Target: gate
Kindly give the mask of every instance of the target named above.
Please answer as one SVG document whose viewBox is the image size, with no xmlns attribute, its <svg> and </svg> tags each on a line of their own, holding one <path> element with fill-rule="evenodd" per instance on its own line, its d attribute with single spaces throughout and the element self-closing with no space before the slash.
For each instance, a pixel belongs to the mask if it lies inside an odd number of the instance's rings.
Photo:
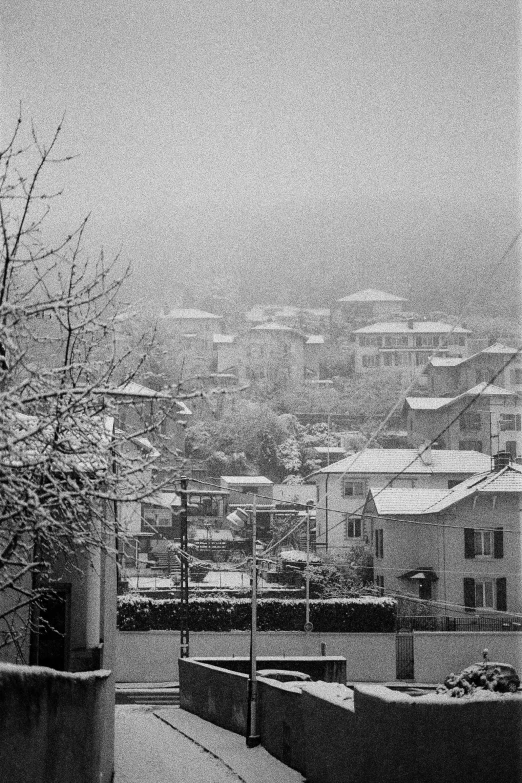
<svg viewBox="0 0 522 783">
<path fill-rule="evenodd" d="M 396 680 L 414 680 L 414 647 L 413 632 L 406 630 L 400 630 L 396 635 Z"/>
</svg>

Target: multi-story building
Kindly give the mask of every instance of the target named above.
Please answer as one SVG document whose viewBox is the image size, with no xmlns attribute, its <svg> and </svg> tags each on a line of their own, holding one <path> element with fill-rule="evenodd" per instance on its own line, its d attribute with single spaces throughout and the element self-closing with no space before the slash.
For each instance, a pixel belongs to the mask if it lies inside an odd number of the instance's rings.
<svg viewBox="0 0 522 783">
<path fill-rule="evenodd" d="M 259 324 L 238 337 L 238 367 L 240 380 L 258 380 L 276 384 L 302 383 L 305 375 L 305 345 L 307 337 L 296 329 L 273 322 Z"/>
<path fill-rule="evenodd" d="M 377 323 L 357 329 L 353 332 L 356 343 L 355 348 L 355 372 L 359 374 L 378 368 L 398 371 L 408 380 L 420 374 L 420 368 L 424 367 L 432 356 L 449 356 L 462 357 L 467 354 L 467 339 L 470 331 L 462 327 L 456 327 L 443 322 L 415 321 L 411 319 L 404 321 Z"/>
<path fill-rule="evenodd" d="M 161 316 L 159 321 L 164 338 L 170 342 L 170 350 L 176 353 L 182 372 L 182 377 L 186 378 L 196 374 L 204 373 L 210 370 L 213 357 L 213 335 L 217 331 L 223 317 L 196 309 L 174 309 Z"/>
<path fill-rule="evenodd" d="M 475 450 L 487 454 L 508 451 L 514 459 L 522 455 L 522 407 L 516 394 L 492 384 L 482 382 L 465 392 L 454 397 L 407 397 L 404 405 L 409 444 L 419 446 L 427 442 L 436 442 L 438 448 L 449 449 Z"/>
<path fill-rule="evenodd" d="M 366 497 L 370 488 L 378 490 L 388 486 L 404 488 L 421 488 L 445 490 L 478 472 L 490 470 L 491 458 L 475 451 L 445 451 L 428 449 L 421 450 L 409 449 L 366 449 L 327 466 L 308 477 L 317 485 L 317 551 L 339 552 L 364 543 L 364 532 L 361 519 Z"/>
<path fill-rule="evenodd" d="M 464 392 L 479 383 L 485 382 L 499 386 L 511 391 L 522 393 L 522 355 L 520 349 L 511 348 L 500 343 L 496 343 L 468 357 L 433 357 L 429 360 L 424 372 L 427 388 L 433 396 L 453 396 Z"/>
<path fill-rule="evenodd" d="M 521 524 L 522 466 L 507 463 L 503 455 L 497 455 L 494 468 L 473 476 L 451 489 L 404 488 L 387 488 L 380 491 L 370 491 L 363 514 L 363 526 L 373 551 L 375 581 L 386 594 L 409 595 L 417 599 L 433 601 L 431 612 L 451 615 L 466 612 L 488 613 L 494 610 L 513 613 L 522 613 L 521 550 L 520 546 Z"/>
</svg>

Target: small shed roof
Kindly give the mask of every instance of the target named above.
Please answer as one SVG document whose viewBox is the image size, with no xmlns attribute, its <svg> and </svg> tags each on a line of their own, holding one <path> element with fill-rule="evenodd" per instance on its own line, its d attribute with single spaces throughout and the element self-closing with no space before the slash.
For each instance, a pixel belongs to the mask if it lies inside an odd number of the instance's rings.
<svg viewBox="0 0 522 783">
<path fill-rule="evenodd" d="M 408 301 L 404 298 L 379 290 L 369 288 L 371 289 L 365 289 L 337 300 L 340 302 L 372 302 L 393 301 L 397 302 L 404 301 Z"/>
</svg>

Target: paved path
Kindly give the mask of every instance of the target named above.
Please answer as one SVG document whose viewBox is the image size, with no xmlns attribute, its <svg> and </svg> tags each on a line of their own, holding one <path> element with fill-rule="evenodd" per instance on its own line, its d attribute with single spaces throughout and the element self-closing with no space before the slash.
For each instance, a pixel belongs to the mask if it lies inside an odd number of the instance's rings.
<svg viewBox="0 0 522 783">
<path fill-rule="evenodd" d="M 244 738 L 232 732 L 227 731 L 178 708 L 159 708 L 131 705 L 116 705 L 116 716 L 115 783 L 302 783 L 303 779 L 300 774 L 281 763 L 261 747 L 247 749 Z"/>
</svg>

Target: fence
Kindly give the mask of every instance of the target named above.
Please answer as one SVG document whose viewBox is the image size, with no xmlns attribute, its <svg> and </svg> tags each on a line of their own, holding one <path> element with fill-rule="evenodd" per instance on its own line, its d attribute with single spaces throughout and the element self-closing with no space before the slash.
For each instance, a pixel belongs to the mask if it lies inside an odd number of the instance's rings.
<svg viewBox="0 0 522 783">
<path fill-rule="evenodd" d="M 485 617 L 476 615 L 468 617 L 452 617 L 440 616 L 401 616 L 397 618 L 397 630 L 422 631 L 476 632 L 522 631 L 522 618 L 505 616 L 499 617 Z"/>
</svg>

